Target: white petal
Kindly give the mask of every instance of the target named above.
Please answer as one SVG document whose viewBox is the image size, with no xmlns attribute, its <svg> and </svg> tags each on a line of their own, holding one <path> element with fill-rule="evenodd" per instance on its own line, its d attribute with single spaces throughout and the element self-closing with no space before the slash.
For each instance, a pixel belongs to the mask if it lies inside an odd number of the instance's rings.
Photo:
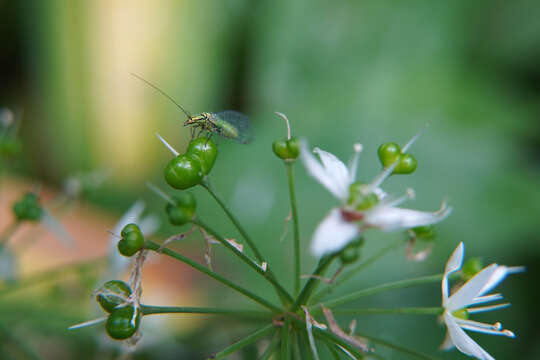
<svg viewBox="0 0 540 360">
<path fill-rule="evenodd" d="M 443 306 L 445 307 L 447 306 L 449 289 L 448 279 L 448 275 L 460 269 L 462 265 L 464 254 L 464 246 L 463 242 L 460 242 L 450 257 L 446 264 L 444 273 L 442 281 L 442 292 Z"/>
<path fill-rule="evenodd" d="M 462 330 L 453 317 L 448 311 L 445 311 L 444 316 L 444 320 L 448 329 L 449 334 L 453 344 L 463 353 L 467 355 L 476 357 L 477 359 L 484 360 L 496 360 L 484 350 Z"/>
<path fill-rule="evenodd" d="M 495 271 L 489 279 L 489 281 L 484 285 L 479 294 L 480 295 L 484 294 L 488 292 L 499 284 L 507 275 L 521 272 L 525 271 L 525 267 L 510 267 L 499 265 Z"/>
<path fill-rule="evenodd" d="M 331 178 L 335 188 L 337 188 L 340 194 L 342 194 L 342 198 L 345 198 L 348 194 L 349 187 L 352 182 L 350 180 L 349 171 L 345 164 L 334 155 L 319 148 L 315 148 L 313 152 L 319 155 L 320 158 L 327 175 Z"/>
<path fill-rule="evenodd" d="M 313 255 L 318 257 L 341 250 L 341 249 L 358 236 L 360 231 L 357 223 L 345 221 L 341 214 L 341 210 L 337 208 L 333 208 L 330 212 L 320 223 L 314 233 L 310 249 Z"/>
<path fill-rule="evenodd" d="M 460 242 L 456 248 L 447 262 L 445 269 L 445 275 L 448 275 L 460 269 L 461 268 L 464 256 L 464 246 L 463 242 Z"/>
<path fill-rule="evenodd" d="M 445 338 L 442 343 L 439 347 L 440 350 L 450 350 L 454 348 L 455 346 L 452 340 L 448 331 L 447 330 L 445 337 Z"/>
<path fill-rule="evenodd" d="M 300 153 L 301 159 L 308 173 L 313 177 L 330 192 L 336 197 L 341 200 L 345 200 L 348 195 L 349 177 L 347 168 L 342 162 L 333 155 L 327 152 L 317 149 L 321 160 L 320 162 L 310 151 L 305 141 L 300 141 L 301 149 Z"/>
<path fill-rule="evenodd" d="M 449 298 L 445 306 L 451 312 L 461 309 L 473 303 L 475 298 L 481 295 L 481 290 L 489 281 L 491 277 L 495 272 L 498 265 L 496 264 L 492 264 L 481 271 L 468 281 L 451 296 Z"/>
<path fill-rule="evenodd" d="M 392 231 L 420 226 L 430 225 L 440 222 L 449 215 L 452 209 L 450 208 L 443 208 L 436 212 L 425 212 L 413 210 L 394 207 L 377 206 L 365 213 L 365 221 L 367 225 L 379 228 L 385 231 Z"/>
</svg>

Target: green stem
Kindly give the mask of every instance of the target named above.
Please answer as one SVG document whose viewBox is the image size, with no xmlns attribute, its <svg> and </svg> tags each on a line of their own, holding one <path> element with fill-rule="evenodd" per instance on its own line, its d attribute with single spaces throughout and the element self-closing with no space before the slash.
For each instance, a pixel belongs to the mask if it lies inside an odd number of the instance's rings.
<svg viewBox="0 0 540 360">
<path fill-rule="evenodd" d="M 326 341 L 325 340 L 325 344 L 327 347 L 332 356 L 333 356 L 334 360 L 340 360 L 340 356 L 338 352 L 335 347 L 335 345 L 330 342 Z"/>
<path fill-rule="evenodd" d="M 271 320 L 273 313 L 262 311 L 247 311 L 217 308 L 197 307 L 185 307 L 163 306 L 159 306 L 141 305 L 142 313 L 143 315 L 164 314 L 180 313 L 185 314 L 197 314 L 220 315 L 227 315 L 235 317 L 252 318 L 267 320 Z"/>
<path fill-rule="evenodd" d="M 265 259 L 256 247 L 254 243 L 236 218 L 228 208 L 223 201 L 214 190 L 211 185 L 208 179 L 205 179 L 201 184 L 210 194 L 216 201 L 220 206 L 240 233 L 254 254 L 257 259 L 261 262 L 265 262 Z"/>
<path fill-rule="evenodd" d="M 276 306 L 246 289 L 236 284 L 216 273 L 189 258 L 182 255 L 169 249 L 161 249 L 162 253 L 183 262 L 197 270 L 220 282 L 225 285 L 251 299 L 274 312 L 280 312 L 281 310 Z M 160 248 L 160 245 L 147 239 L 145 246 L 146 249 L 159 252 Z"/>
<path fill-rule="evenodd" d="M 213 237 L 242 260 L 273 285 L 280 296 L 286 300 L 288 304 L 292 304 L 293 300 L 290 294 L 278 283 L 274 277 L 270 276 L 268 269 L 266 271 L 262 269 L 259 265 L 254 262 L 242 252 L 235 247 L 211 228 L 200 220 L 196 219 L 192 223 L 202 228 Z"/>
<path fill-rule="evenodd" d="M 11 223 L 4 229 L 0 235 L 0 246 L 5 244 L 16 232 L 19 228 L 21 222 L 17 221 Z"/>
<path fill-rule="evenodd" d="M 351 354 L 360 359 L 364 357 L 365 354 L 358 349 L 353 345 L 342 339 L 336 335 L 328 331 L 319 329 L 313 326 L 312 330 L 315 337 L 324 341 L 326 340 L 337 345 L 341 346 L 351 353 Z"/>
<path fill-rule="evenodd" d="M 209 359 L 215 359 L 213 360 L 223 359 L 229 355 L 251 344 L 268 335 L 275 330 L 272 324 L 269 324 L 246 337 L 240 340 L 226 348 L 220 352 L 210 357 Z"/>
<path fill-rule="evenodd" d="M 299 295 L 296 302 L 291 310 L 294 312 L 298 310 L 301 305 L 306 305 L 310 297 L 315 290 L 318 285 L 321 281 L 315 277 L 323 276 L 335 258 L 334 254 L 321 258 L 318 264 L 311 277 L 305 285 Z"/>
<path fill-rule="evenodd" d="M 319 329 L 314 327 L 313 332 L 314 336 L 321 339 L 325 339 L 342 347 L 358 358 L 363 358 L 366 354 L 362 352 L 353 345 L 342 339 L 336 335 L 328 331 Z M 357 332 L 355 335 L 365 338 L 374 344 L 378 344 L 415 357 L 420 359 L 429 360 L 438 360 L 430 356 L 405 347 L 400 346 L 374 337 L 363 334 Z M 299 326 L 304 322 L 291 318 Z M 370 353 L 369 355 L 376 358 L 381 358 L 378 354 Z"/>
<path fill-rule="evenodd" d="M 401 239 L 385 247 L 364 261 L 355 266 L 345 273 L 338 279 L 332 284 L 331 284 L 313 296 L 312 303 L 317 303 L 336 288 L 352 278 L 358 273 L 366 268 L 403 243 Z"/>
<path fill-rule="evenodd" d="M 380 345 L 384 347 L 390 348 L 396 351 L 407 354 L 419 359 L 428 360 L 439 360 L 439 359 L 412 349 L 391 343 L 385 340 L 384 340 L 357 332 L 355 335 L 363 337 L 367 339 L 372 343 Z"/>
<path fill-rule="evenodd" d="M 273 338 L 271 343 L 270 344 L 264 352 L 259 359 L 260 360 L 266 360 L 270 359 L 270 358 L 277 349 L 278 346 L 280 342 L 280 337 L 277 332 Z"/>
<path fill-rule="evenodd" d="M 281 337 L 281 360 L 290 360 L 290 353 L 289 332 L 290 318 L 286 318 L 286 319 L 282 328 Z"/>
<path fill-rule="evenodd" d="M 306 359 L 309 360 L 315 360 L 312 352 L 309 345 L 309 341 L 308 337 L 307 330 L 305 327 L 305 322 L 303 322 L 303 327 L 300 327 L 298 324 L 294 324 L 298 327 L 297 336 L 296 338 L 299 350 L 301 354 L 301 355 L 299 359 L 302 360 Z"/>
<path fill-rule="evenodd" d="M 370 296 L 379 293 L 400 288 L 404 288 L 441 281 L 443 274 L 434 275 L 409 279 L 388 283 L 379 285 L 354 292 L 349 294 L 329 301 L 325 301 L 323 305 L 327 307 L 333 307 L 353 301 L 366 296 Z M 317 313 L 322 304 L 318 304 L 315 306 Z"/>
<path fill-rule="evenodd" d="M 424 308 L 420 307 L 416 308 L 412 307 L 410 308 L 372 308 L 350 309 L 334 309 L 332 310 L 334 314 L 353 314 L 357 315 L 368 314 L 403 314 L 426 315 L 440 315 L 444 312 L 444 308 L 440 307 L 436 307 Z"/>
<path fill-rule="evenodd" d="M 302 358 L 299 341 L 300 341 L 299 337 L 299 333 L 296 331 L 292 333 L 292 335 L 294 344 L 293 345 L 293 353 L 294 351 L 293 359 L 296 360 L 302 360 Z"/>
<path fill-rule="evenodd" d="M 289 189 L 289 195 L 291 204 L 291 208 L 294 231 L 294 273 L 295 295 L 298 296 L 300 289 L 301 263 L 300 252 L 300 239 L 298 219 L 298 213 L 297 209 L 296 200 L 294 180 L 294 173 L 293 162 L 285 161 L 285 165 L 287 173 Z"/>
</svg>

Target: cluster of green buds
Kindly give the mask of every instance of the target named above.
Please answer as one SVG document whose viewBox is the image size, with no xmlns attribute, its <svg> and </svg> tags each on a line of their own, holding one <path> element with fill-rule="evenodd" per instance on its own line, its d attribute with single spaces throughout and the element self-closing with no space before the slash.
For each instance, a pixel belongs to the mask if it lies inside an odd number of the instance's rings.
<svg viewBox="0 0 540 360">
<path fill-rule="evenodd" d="M 160 138 L 165 144 L 176 156 L 165 166 L 164 174 L 166 182 L 173 188 L 182 190 L 190 188 L 201 183 L 205 176 L 209 174 L 215 162 L 218 153 L 216 144 L 211 139 L 200 137 L 192 140 L 184 154 L 180 154 L 164 141 Z"/>
<path fill-rule="evenodd" d="M 12 209 L 15 216 L 18 222 L 27 221 L 36 222 L 41 220 L 44 214 L 44 210 L 39 201 L 39 197 L 36 193 L 32 192 L 26 192 L 22 197 L 22 198 L 14 203 Z"/>
<path fill-rule="evenodd" d="M 107 282 L 98 290 L 96 299 L 101 306 L 109 315 L 107 319 L 105 327 L 107 332 L 113 339 L 122 340 L 129 338 L 134 335 L 138 328 L 140 323 L 140 311 L 136 310 L 129 300 L 132 294 L 132 290 L 128 284 L 120 280 L 111 280 Z M 138 313 L 134 316 L 135 310 Z"/>
</svg>

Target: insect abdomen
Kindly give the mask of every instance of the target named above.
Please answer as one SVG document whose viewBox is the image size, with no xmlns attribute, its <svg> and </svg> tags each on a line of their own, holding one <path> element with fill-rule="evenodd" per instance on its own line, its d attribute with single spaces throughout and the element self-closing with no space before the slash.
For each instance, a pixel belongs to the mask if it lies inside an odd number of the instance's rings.
<svg viewBox="0 0 540 360">
<path fill-rule="evenodd" d="M 233 139 L 238 138 L 239 133 L 237 128 L 231 124 L 228 123 L 220 119 L 216 119 L 215 121 L 215 125 L 219 130 L 221 135 L 228 138 L 232 138 Z"/>
</svg>

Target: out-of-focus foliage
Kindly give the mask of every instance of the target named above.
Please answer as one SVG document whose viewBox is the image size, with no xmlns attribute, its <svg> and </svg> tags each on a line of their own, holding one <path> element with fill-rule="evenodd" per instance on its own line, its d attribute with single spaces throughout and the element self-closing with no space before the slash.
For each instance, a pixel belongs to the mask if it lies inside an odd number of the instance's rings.
<svg viewBox="0 0 540 360">
<path fill-rule="evenodd" d="M 433 255 L 423 264 L 406 263 L 403 253 L 396 253 L 358 277 L 349 289 L 420 274 L 441 272 L 446 258 L 459 241 L 465 241 L 470 256 L 481 256 L 486 264 L 496 261 L 508 265 L 528 265 L 528 272 L 511 282 L 504 294 L 515 305 L 497 318 L 519 335 L 515 341 L 481 338 L 482 344 L 500 358 L 511 358 L 517 353 L 531 359 L 538 356 L 538 329 L 530 312 L 539 302 L 538 290 L 534 287 L 540 253 L 538 246 L 540 106 L 540 4 L 534 0 L 502 1 L 394 1 L 372 2 L 348 1 L 145 1 L 100 1 L 83 2 L 51 1 L 0 2 L 0 106 L 24 110 L 21 135 L 25 146 L 23 162 L 8 164 L 12 169 L 58 186 L 65 175 L 94 167 L 111 169 L 111 182 L 94 198 L 97 203 L 113 209 L 125 208 L 142 193 L 144 181 L 151 179 L 163 186 L 162 170 L 171 157 L 153 135 L 157 130 L 182 150 L 190 132 L 181 126 L 183 115 L 169 101 L 130 75 L 134 72 L 154 82 L 194 113 L 232 109 L 248 113 L 255 128 L 255 142 L 246 146 L 224 141 L 211 177 L 252 233 L 266 236 L 257 240 L 275 264 L 290 247 L 290 238 L 279 244 L 283 221 L 289 212 L 284 171 L 272 153 L 271 142 L 285 135 L 284 125 L 273 111 L 285 112 L 291 121 L 294 135 L 346 158 L 356 141 L 365 145 L 358 174 L 361 181 L 378 170 L 377 146 L 386 141 L 405 142 L 428 122 L 430 128 L 411 150 L 418 161 L 418 169 L 407 181 L 419 194 L 413 207 L 435 211 L 444 193 L 455 211 L 437 230 L 439 235 Z M 434 354 L 444 331 L 430 319 L 364 317 L 358 321 L 364 329 Z M 297 165 L 298 199 L 303 246 L 307 247 L 314 226 L 336 202 Z M 95 350 L 90 329 L 78 334 L 63 334 L 52 319 L 68 316 L 50 308 L 50 314 L 42 321 L 36 316 L 31 325 L 19 325 L 18 332 L 40 334 L 55 329 L 68 348 L 91 348 Z M 373 299 L 383 305 L 437 306 L 441 298 L 436 286 L 421 291 L 407 291 Z M 237 235 L 205 193 L 195 190 L 201 213 L 225 233 Z M 381 247 L 399 234 L 367 239 L 367 252 Z M 165 216 L 163 202 L 147 192 L 143 195 Z M 8 302 L 1 312 L 14 314 L 18 303 Z M 316 259 L 305 259 L 303 272 L 308 274 Z M 289 277 L 287 265 L 282 268 L 278 275 Z M 452 353 L 440 357 L 455 358 L 459 355 Z M 406 190 L 394 186 L 396 194 Z"/>
</svg>

